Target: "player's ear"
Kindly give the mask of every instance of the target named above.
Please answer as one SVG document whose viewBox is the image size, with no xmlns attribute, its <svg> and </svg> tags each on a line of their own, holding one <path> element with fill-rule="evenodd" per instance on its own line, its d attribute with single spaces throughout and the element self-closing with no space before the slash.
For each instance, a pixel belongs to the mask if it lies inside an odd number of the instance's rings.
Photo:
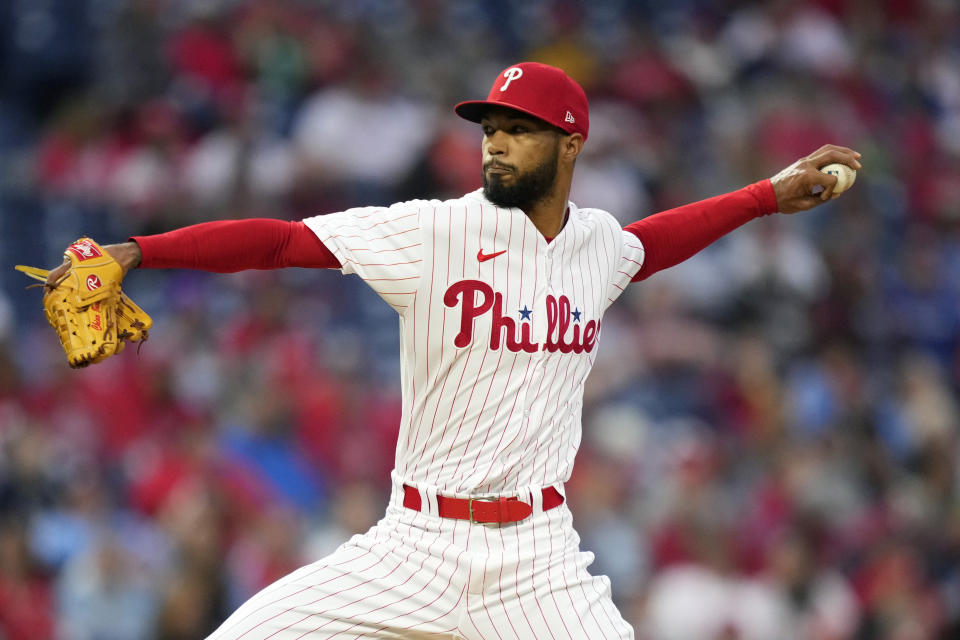
<svg viewBox="0 0 960 640">
<path fill-rule="evenodd" d="M 560 158 L 571 163 L 575 162 L 581 151 L 584 143 L 584 139 L 581 133 L 575 133 L 567 135 L 562 135 L 560 143 Z"/>
</svg>

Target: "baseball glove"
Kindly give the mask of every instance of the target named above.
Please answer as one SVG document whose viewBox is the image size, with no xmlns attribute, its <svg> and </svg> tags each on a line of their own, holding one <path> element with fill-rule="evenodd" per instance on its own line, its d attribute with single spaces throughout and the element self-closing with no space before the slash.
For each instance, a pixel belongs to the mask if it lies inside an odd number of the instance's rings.
<svg viewBox="0 0 960 640">
<path fill-rule="evenodd" d="M 70 269 L 55 283 L 46 283 L 50 271 L 22 265 L 14 267 L 29 276 L 45 283 L 45 294 L 43 300 L 47 320 L 57 333 L 71 367 L 76 368 L 99 362 L 122 351 L 128 341 L 141 343 L 146 340 L 153 320 L 121 290 L 122 268 L 103 248 L 90 238 L 80 238 L 67 248 L 64 255 L 70 262 Z"/>
</svg>

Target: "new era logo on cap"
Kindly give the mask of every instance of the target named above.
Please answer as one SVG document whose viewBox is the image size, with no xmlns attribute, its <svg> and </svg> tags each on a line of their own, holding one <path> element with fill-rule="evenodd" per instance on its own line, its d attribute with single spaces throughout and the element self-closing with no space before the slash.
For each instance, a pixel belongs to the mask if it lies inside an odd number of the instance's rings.
<svg viewBox="0 0 960 640">
<path fill-rule="evenodd" d="M 497 76 L 486 100 L 469 101 L 456 104 L 455 111 L 460 117 L 479 123 L 490 106 L 502 106 L 517 110 L 540 119 L 569 133 L 581 133 L 586 140 L 589 127 L 588 102 L 582 87 L 562 70 L 542 63 L 525 62 L 508 67 Z"/>
</svg>

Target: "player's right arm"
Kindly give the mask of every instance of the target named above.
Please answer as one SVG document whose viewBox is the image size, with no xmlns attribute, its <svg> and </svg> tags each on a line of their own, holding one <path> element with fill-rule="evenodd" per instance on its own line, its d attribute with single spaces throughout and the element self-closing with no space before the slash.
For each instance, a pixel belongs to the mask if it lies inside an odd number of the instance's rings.
<svg viewBox="0 0 960 640">
<path fill-rule="evenodd" d="M 217 221 L 197 224 L 161 234 L 146 236 L 135 236 L 130 239 L 139 249 L 140 261 L 137 266 L 148 268 L 183 268 L 225 273 L 254 269 L 273 269 L 289 267 L 340 268 L 341 264 L 305 223 L 263 218 L 250 219 Z M 136 250 L 131 247 L 131 259 L 136 260 Z"/>
<path fill-rule="evenodd" d="M 133 237 L 128 242 L 103 246 L 126 272 L 134 268 L 181 268 L 227 273 L 251 269 L 273 269 L 289 267 L 340 268 L 340 262 L 309 228 L 301 221 L 294 222 L 274 219 L 257 218 L 253 219 L 217 221 L 197 224 L 155 235 Z M 50 273 L 50 281 L 55 281 L 69 266 L 63 265 Z"/>
</svg>

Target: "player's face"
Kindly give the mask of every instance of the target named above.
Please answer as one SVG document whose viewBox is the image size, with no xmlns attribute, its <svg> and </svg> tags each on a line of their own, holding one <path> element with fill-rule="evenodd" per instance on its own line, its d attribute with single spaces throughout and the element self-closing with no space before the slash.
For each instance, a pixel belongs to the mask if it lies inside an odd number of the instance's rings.
<svg viewBox="0 0 960 640">
<path fill-rule="evenodd" d="M 481 122 L 483 133 L 483 184 L 485 197 L 497 206 L 506 207 L 517 207 L 525 210 L 542 199 L 553 190 L 556 184 L 561 133 L 554 127 L 538 119 L 526 116 L 516 111 L 503 108 L 492 108 Z"/>
</svg>

